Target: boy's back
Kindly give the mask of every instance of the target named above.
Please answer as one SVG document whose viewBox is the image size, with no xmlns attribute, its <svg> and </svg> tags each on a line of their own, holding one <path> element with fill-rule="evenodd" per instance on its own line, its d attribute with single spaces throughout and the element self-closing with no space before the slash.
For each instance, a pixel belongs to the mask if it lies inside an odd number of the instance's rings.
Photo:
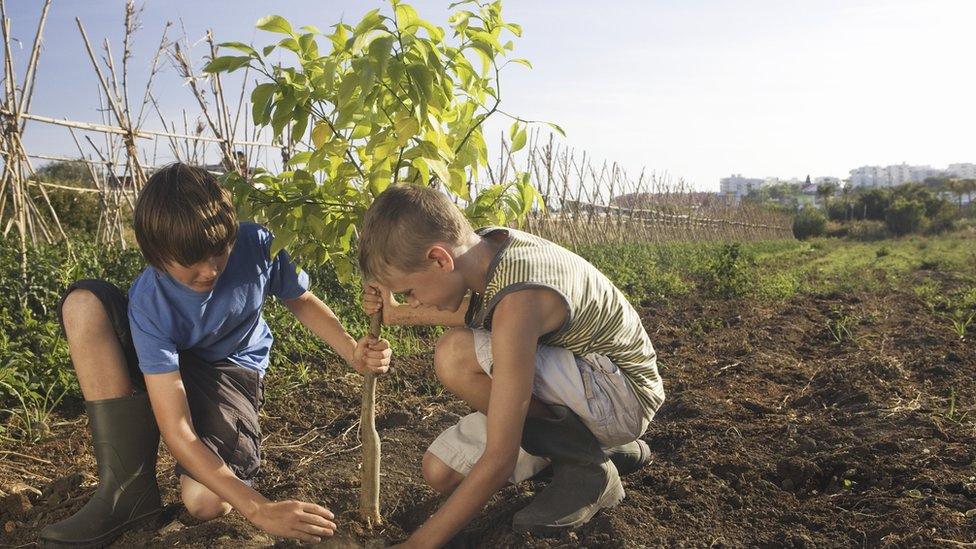
<svg viewBox="0 0 976 549">
<path fill-rule="evenodd" d="M 652 417 L 664 400 L 663 384 L 656 365 L 656 353 L 635 309 L 605 275 L 583 258 L 556 244 L 537 236 L 514 229 L 487 227 L 475 231 L 483 238 L 502 231 L 508 235 L 488 269 L 486 290 L 483 295 L 474 297 L 466 317 L 468 326 L 490 329 L 495 305 L 509 293 L 529 288 L 547 288 L 559 294 L 566 303 L 569 313 L 563 328 L 540 338 L 540 344 L 563 348 L 579 356 L 597 354 L 609 358 L 625 375 L 648 415 Z"/>
</svg>

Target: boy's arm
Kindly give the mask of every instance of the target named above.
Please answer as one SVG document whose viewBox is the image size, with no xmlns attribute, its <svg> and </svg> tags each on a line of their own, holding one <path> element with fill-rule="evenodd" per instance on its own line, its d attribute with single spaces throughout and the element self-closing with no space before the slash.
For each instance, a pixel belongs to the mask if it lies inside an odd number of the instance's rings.
<svg viewBox="0 0 976 549">
<path fill-rule="evenodd" d="M 348 334 L 331 308 L 307 290 L 297 298 L 283 301 L 284 306 L 290 310 L 302 324 L 333 348 L 350 366 L 363 373 L 367 368 L 375 373 L 384 373 L 388 368 L 390 354 L 388 342 L 366 336 L 359 343 Z"/>
<path fill-rule="evenodd" d="M 312 503 L 293 501 L 272 502 L 239 480 L 226 464 L 201 441 L 192 426 L 185 390 L 180 373 L 176 372 L 145 375 L 147 390 L 161 435 L 173 456 L 202 484 L 226 501 L 253 523 L 268 533 L 315 542 L 320 541 L 322 536 L 331 536 L 335 529 L 332 513 L 323 507 Z"/>
<path fill-rule="evenodd" d="M 493 494 L 504 486 L 514 470 L 520 447 L 523 427 L 531 399 L 537 349 L 539 337 L 562 326 L 568 314 L 565 304 L 558 295 L 547 289 L 528 289 L 512 293 L 501 300 L 494 311 L 492 337 L 493 360 L 491 390 L 487 415 L 487 439 L 485 451 L 447 501 L 407 542 L 408 546 L 435 547 L 444 545 L 466 525 L 488 501 Z"/>
<path fill-rule="evenodd" d="M 282 300 L 282 304 L 293 313 L 303 325 L 328 344 L 348 363 L 352 364 L 357 341 L 346 332 L 335 314 L 328 306 L 308 290 L 297 298 L 288 300 Z"/>
<path fill-rule="evenodd" d="M 422 305 L 412 306 L 396 302 L 389 290 L 375 283 L 370 282 L 366 284 L 364 292 L 363 303 L 364 311 L 368 316 L 381 309 L 383 313 L 383 323 L 389 325 L 427 325 L 453 327 L 465 327 L 465 316 L 470 304 L 470 295 L 464 297 L 458 309 L 454 311 L 447 311 L 439 310 L 435 307 Z"/>
</svg>

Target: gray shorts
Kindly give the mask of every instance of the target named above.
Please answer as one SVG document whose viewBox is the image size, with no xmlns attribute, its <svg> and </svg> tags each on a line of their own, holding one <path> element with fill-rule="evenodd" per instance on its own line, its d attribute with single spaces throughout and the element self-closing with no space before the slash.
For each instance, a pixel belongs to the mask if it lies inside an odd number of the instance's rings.
<svg viewBox="0 0 976 549">
<path fill-rule="evenodd" d="M 238 478 L 248 484 L 252 483 L 260 468 L 260 431 L 257 414 L 263 401 L 263 382 L 258 371 L 239 366 L 229 361 L 207 362 L 188 351 L 179 353 L 180 372 L 186 392 L 194 430 L 205 445 L 225 462 Z M 58 306 L 58 315 L 61 320 L 61 307 L 68 294 L 77 289 L 87 290 L 96 296 L 104 307 L 127 362 L 127 368 L 132 382 L 138 391 L 146 391 L 143 374 L 139 368 L 135 349 L 132 341 L 127 315 L 127 297 L 117 286 L 102 280 L 87 279 L 74 282 L 64 292 Z M 191 476 L 181 465 L 177 464 L 175 474 Z"/>
<path fill-rule="evenodd" d="M 575 412 L 604 447 L 611 447 L 630 442 L 644 434 L 654 414 L 645 411 L 623 373 L 607 357 L 596 354 L 578 356 L 563 348 L 541 345 L 537 348 L 533 395 L 542 402 L 566 406 Z M 458 473 L 466 476 L 484 451 L 487 432 L 486 415 L 476 412 L 466 416 L 440 434 L 427 450 Z M 514 483 L 529 478 L 548 465 L 548 460 L 520 451 L 515 470 L 510 480 Z M 480 366 L 490 376 L 493 363 L 490 332 L 482 329 L 473 329 L 475 353 Z"/>
</svg>

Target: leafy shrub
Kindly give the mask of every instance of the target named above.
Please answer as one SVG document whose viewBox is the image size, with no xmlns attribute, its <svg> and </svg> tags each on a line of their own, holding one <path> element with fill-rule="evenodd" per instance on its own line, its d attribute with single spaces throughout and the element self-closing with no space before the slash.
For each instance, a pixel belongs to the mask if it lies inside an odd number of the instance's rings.
<svg viewBox="0 0 976 549">
<path fill-rule="evenodd" d="M 854 207 L 853 203 L 840 199 L 836 199 L 829 201 L 826 205 L 826 214 L 829 220 L 840 222 L 848 220 L 851 217 L 853 217 L 853 211 Z"/>
<path fill-rule="evenodd" d="M 827 227 L 827 219 L 823 212 L 813 207 L 807 206 L 802 209 L 796 216 L 793 223 L 793 233 L 795 237 L 802 240 L 813 237 L 825 236 Z"/>
<path fill-rule="evenodd" d="M 752 267 L 754 262 L 745 254 L 738 242 L 724 245 L 718 249 L 710 264 L 706 286 L 716 296 L 726 298 L 742 297 L 748 294 L 753 285 Z"/>
<path fill-rule="evenodd" d="M 926 228 L 926 234 L 938 234 L 955 229 L 958 212 L 956 208 L 946 201 L 942 201 L 934 206 L 931 211 L 927 211 L 928 222 Z"/>
<path fill-rule="evenodd" d="M 925 212 L 925 204 L 917 200 L 910 200 L 900 197 L 898 197 L 887 210 L 885 214 L 885 223 L 887 227 L 894 235 L 899 236 L 918 231 L 923 226 L 926 221 Z"/>
<path fill-rule="evenodd" d="M 868 221 L 856 221 L 851 223 L 848 228 L 847 237 L 852 240 L 861 241 L 871 241 L 882 240 L 889 237 L 889 233 L 884 222 L 867 220 Z"/>
</svg>

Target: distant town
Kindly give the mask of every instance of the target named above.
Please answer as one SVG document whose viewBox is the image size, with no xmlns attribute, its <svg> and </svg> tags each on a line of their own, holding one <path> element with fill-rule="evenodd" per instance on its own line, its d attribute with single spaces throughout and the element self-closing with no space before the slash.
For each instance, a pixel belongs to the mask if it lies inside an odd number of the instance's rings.
<svg viewBox="0 0 976 549">
<path fill-rule="evenodd" d="M 878 188 L 894 187 L 910 183 L 927 183 L 941 194 L 949 194 L 941 183 L 952 180 L 976 180 L 976 163 L 957 163 L 948 165 L 945 169 L 937 169 L 927 165 L 910 165 L 903 163 L 889 166 L 864 166 L 852 169 L 846 179 L 830 176 L 782 179 L 778 177 L 752 178 L 736 174 L 721 179 L 719 194 L 732 203 L 738 203 L 747 197 L 757 198 L 762 195 L 770 195 L 773 200 L 780 196 L 788 194 L 798 209 L 808 205 L 817 205 L 822 202 L 822 198 L 846 192 Z M 971 193 L 952 199 L 967 205 L 973 198 Z"/>
</svg>

